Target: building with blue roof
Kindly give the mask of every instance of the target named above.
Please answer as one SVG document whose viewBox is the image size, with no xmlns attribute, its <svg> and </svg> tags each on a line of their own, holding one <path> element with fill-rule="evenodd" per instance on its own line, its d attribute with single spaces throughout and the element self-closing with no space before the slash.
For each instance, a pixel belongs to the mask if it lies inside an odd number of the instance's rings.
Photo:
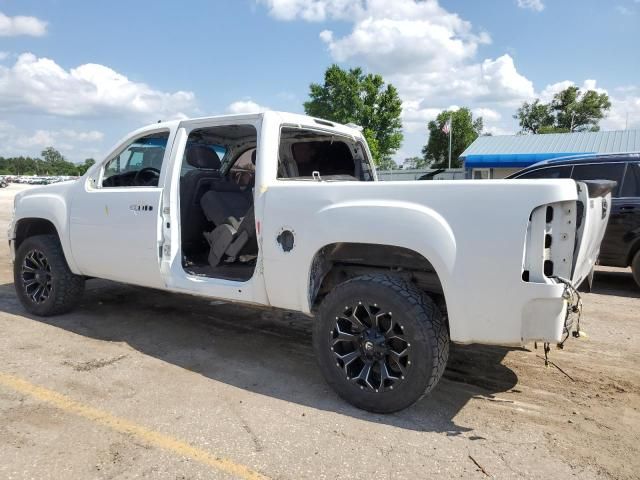
<svg viewBox="0 0 640 480">
<path fill-rule="evenodd" d="M 640 130 L 622 130 L 618 131 L 582 132 L 551 134 L 525 135 L 479 136 L 462 154 L 460 158 L 464 163 L 467 178 L 483 179 L 492 178 L 503 178 L 521 169 L 540 161 L 580 154 L 640 152 Z"/>
</svg>

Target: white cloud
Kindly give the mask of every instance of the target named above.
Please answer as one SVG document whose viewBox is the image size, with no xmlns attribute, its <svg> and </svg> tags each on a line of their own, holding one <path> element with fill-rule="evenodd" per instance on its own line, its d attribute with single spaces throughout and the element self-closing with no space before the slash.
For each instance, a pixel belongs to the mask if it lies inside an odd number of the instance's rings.
<svg viewBox="0 0 640 480">
<path fill-rule="evenodd" d="M 290 20 L 301 19 L 308 21 L 315 22 L 323 21 L 330 18 L 335 19 L 347 19 L 360 14 L 364 9 L 364 5 L 365 1 L 361 0 L 257 0 L 257 2 L 266 5 L 269 10 L 270 15 L 279 20 L 292 21 Z"/>
<path fill-rule="evenodd" d="M 490 134 L 495 136 L 504 135 L 513 135 L 516 133 L 515 129 L 510 128 L 506 128 L 496 125 L 485 125 L 483 130 L 483 134 L 484 133 Z"/>
<path fill-rule="evenodd" d="M 621 130 L 626 128 L 631 129 L 640 129 L 640 95 L 628 95 L 623 97 L 610 97 L 612 104 L 611 110 L 606 118 L 602 120 L 600 125 L 602 130 Z"/>
<path fill-rule="evenodd" d="M 565 80 L 548 85 L 536 96 L 544 103 L 549 103 L 553 99 L 554 95 L 568 88 L 568 87 L 577 85 L 576 83 L 570 80 Z M 582 91 L 593 90 L 599 93 L 609 93 L 605 89 L 597 87 L 597 81 L 593 79 L 585 79 L 581 87 L 579 87 Z"/>
<path fill-rule="evenodd" d="M 1 12 L 0 13 L 0 36 L 14 36 L 23 35 L 36 36 L 38 37 L 46 34 L 47 22 L 31 16 L 18 16 L 10 17 Z"/>
<path fill-rule="evenodd" d="M 575 82 L 568 80 L 564 80 L 553 84 L 547 85 L 540 93 L 537 97 L 544 103 L 549 103 L 553 98 L 555 94 L 571 86 L 575 85 Z"/>
<path fill-rule="evenodd" d="M 502 116 L 499 112 L 490 108 L 480 107 L 472 110 L 474 117 L 482 117 L 485 122 L 495 122 L 501 120 Z"/>
<path fill-rule="evenodd" d="M 30 131 L 17 127 L 3 120 L 0 124 L 0 140 L 2 147 L 1 156 L 22 155 L 38 155 L 43 148 L 51 146 L 59 150 L 64 154 L 78 157 L 82 154 L 89 155 L 102 149 L 96 147 L 104 138 L 104 134 L 98 130 L 80 131 L 69 129 L 52 130 L 42 129 Z"/>
<path fill-rule="evenodd" d="M 259 104 L 249 99 L 243 100 L 236 101 L 227 106 L 226 112 L 232 114 L 239 114 L 256 113 L 263 112 L 270 109 L 267 107 Z"/>
<path fill-rule="evenodd" d="M 182 116 L 184 111 L 194 110 L 195 98 L 193 92 L 179 91 L 171 93 L 156 90 L 143 83 L 131 81 L 125 76 L 103 65 L 90 63 L 81 65 L 68 71 L 49 58 L 39 58 L 29 52 L 19 55 L 14 65 L 10 67 L 0 66 L 0 111 L 27 110 L 65 116 L 117 114 L 135 114 L 154 120 L 171 116 Z"/>
<path fill-rule="evenodd" d="M 545 6 L 542 0 L 517 0 L 517 5 L 521 8 L 528 9 L 539 12 L 543 10 L 544 10 Z"/>
<path fill-rule="evenodd" d="M 372 69 L 382 72 L 414 72 L 418 70 L 438 70 L 468 59 L 474 56 L 479 45 L 491 42 L 487 33 L 474 33 L 470 23 L 461 19 L 458 15 L 447 12 L 434 0 L 419 2 L 412 0 L 396 0 L 392 3 L 382 0 L 368 0 L 353 18 L 353 28 L 351 32 L 339 38 L 333 32 L 326 30 L 320 33 L 321 40 L 326 43 L 333 58 L 338 61 L 356 60 L 364 63 Z"/>
<path fill-rule="evenodd" d="M 9 57 L 9 52 L 4 51 L 0 51 L 0 61 L 4 60 Z"/>
<path fill-rule="evenodd" d="M 389 82 L 397 87 L 403 102 L 402 118 L 406 141 L 402 151 L 417 150 L 426 140 L 426 124 L 440 112 L 457 104 L 470 107 L 475 116 L 483 116 L 486 131 L 495 135 L 512 134 L 518 128 L 512 116 L 518 106 L 537 97 L 546 102 L 550 101 L 554 94 L 575 82 L 567 80 L 548 85 L 540 92 L 527 77 L 518 71 L 513 55 L 506 53 L 494 58 L 478 57 L 482 46 L 490 42 L 489 34 L 474 28 L 471 23 L 441 7 L 437 0 L 289 0 L 255 0 L 267 6 L 270 15 L 279 20 L 300 20 L 312 22 L 339 20 L 346 25 L 334 30 L 318 28 L 319 40 L 326 45 L 329 53 L 335 61 L 353 65 L 362 65 L 366 71 L 379 73 Z M 630 127 L 634 117 L 640 122 L 640 89 L 627 86 L 627 90 L 617 92 L 618 96 L 611 98 L 613 104 L 609 117 L 602 122 L 602 128 L 623 128 L 628 110 Z M 546 7 L 542 0 L 517 0 L 518 7 L 540 12 Z M 595 80 L 586 80 L 581 88 L 605 91 L 597 87 Z"/>
<path fill-rule="evenodd" d="M 630 16 L 634 15 L 634 11 L 631 9 L 625 6 L 621 5 L 617 5 L 615 8 L 616 11 L 622 15 L 626 16 Z"/>
<path fill-rule="evenodd" d="M 369 70 L 381 74 L 398 88 L 404 104 L 403 119 L 406 131 L 414 131 L 425 127 L 424 122 L 434 118 L 438 112 L 454 103 L 462 102 L 472 107 L 485 107 L 487 103 L 511 106 L 532 98 L 535 92 L 532 83 L 517 71 L 512 57 L 508 55 L 478 61 L 474 59 L 480 46 L 490 42 L 489 34 L 475 30 L 469 22 L 441 7 L 436 0 L 397 0 L 390 2 L 383 0 L 361 0 L 350 2 L 338 0 L 258 0 L 268 5 L 271 15 L 279 19 L 316 21 L 337 19 L 352 23 L 352 27 L 343 35 L 326 29 L 319 33 L 320 40 L 325 43 L 334 60 L 364 65 Z"/>
</svg>

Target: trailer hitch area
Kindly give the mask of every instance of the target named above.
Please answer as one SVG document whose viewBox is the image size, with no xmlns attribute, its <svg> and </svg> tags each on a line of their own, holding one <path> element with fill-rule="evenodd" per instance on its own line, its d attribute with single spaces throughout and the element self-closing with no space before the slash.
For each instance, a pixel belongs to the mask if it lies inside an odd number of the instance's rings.
<svg viewBox="0 0 640 480">
<path fill-rule="evenodd" d="M 554 276 L 553 278 L 564 285 L 563 298 L 566 300 L 568 305 L 566 311 L 563 332 L 563 339 L 557 344 L 557 348 L 563 349 L 566 341 L 570 336 L 574 338 L 588 337 L 585 332 L 580 329 L 580 321 L 582 314 L 582 300 L 580 294 L 570 281 L 560 277 Z M 549 357 L 550 349 L 550 342 L 544 342 L 543 346 L 545 365 L 547 368 L 550 364 Z M 537 341 L 533 345 L 537 350 Z M 572 329 L 575 323 L 575 329 Z"/>
</svg>

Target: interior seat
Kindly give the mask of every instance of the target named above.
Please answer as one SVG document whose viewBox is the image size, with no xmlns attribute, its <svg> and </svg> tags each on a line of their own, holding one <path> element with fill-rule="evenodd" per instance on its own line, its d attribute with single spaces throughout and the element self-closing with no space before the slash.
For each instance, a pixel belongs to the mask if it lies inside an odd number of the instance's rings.
<svg viewBox="0 0 640 480">
<path fill-rule="evenodd" d="M 202 242 L 202 233 L 207 227 L 207 221 L 200 206 L 200 199 L 203 193 L 209 190 L 212 184 L 220 180 L 220 172 L 221 162 L 216 152 L 207 146 L 195 144 L 187 147 L 185 160 L 188 165 L 195 168 L 183 174 L 180 180 L 180 205 L 182 240 L 183 250 L 189 252 L 191 246 Z"/>
<path fill-rule="evenodd" d="M 219 190 L 223 184 L 217 184 L 218 189 L 207 192 L 201 199 L 201 205 L 207 219 L 215 224 L 216 228 L 210 232 L 204 232 L 204 236 L 210 245 L 210 250 L 208 258 L 209 263 L 212 267 L 216 267 L 227 256 L 229 261 L 234 261 L 240 254 L 245 253 L 256 254 L 257 250 L 254 209 L 244 192 L 238 189 L 223 191 Z"/>
</svg>

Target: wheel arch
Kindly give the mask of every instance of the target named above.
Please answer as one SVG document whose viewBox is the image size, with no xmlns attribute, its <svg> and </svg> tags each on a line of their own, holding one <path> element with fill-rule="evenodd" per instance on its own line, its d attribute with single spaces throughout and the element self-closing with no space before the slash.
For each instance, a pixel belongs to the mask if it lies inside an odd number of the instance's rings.
<svg viewBox="0 0 640 480">
<path fill-rule="evenodd" d="M 59 232 L 52 221 L 48 219 L 36 217 L 28 217 L 26 218 L 22 218 L 16 221 L 15 230 L 15 246 L 16 251 L 24 241 L 28 238 L 36 235 L 53 234 L 57 236 L 59 240 L 60 238 Z"/>
<path fill-rule="evenodd" d="M 445 288 L 438 270 L 429 259 L 419 252 L 405 247 L 385 244 L 373 244 L 349 242 L 337 242 L 323 246 L 317 250 L 312 260 L 308 281 L 308 300 L 311 311 L 316 310 L 324 297 L 338 285 L 351 279 L 362 275 L 380 273 L 400 277 L 411 283 L 415 284 L 420 290 L 431 295 L 443 314 L 448 324 Z"/>
<path fill-rule="evenodd" d="M 29 216 L 16 219 L 13 234 L 13 240 L 15 243 L 15 251 L 16 253 L 20 246 L 27 238 L 39 235 L 55 235 L 60 242 L 67 263 L 71 271 L 76 274 L 80 273 L 76 267 L 75 263 L 71 254 L 69 246 L 62 233 L 60 228 L 53 219 L 44 217 Z"/>
</svg>

